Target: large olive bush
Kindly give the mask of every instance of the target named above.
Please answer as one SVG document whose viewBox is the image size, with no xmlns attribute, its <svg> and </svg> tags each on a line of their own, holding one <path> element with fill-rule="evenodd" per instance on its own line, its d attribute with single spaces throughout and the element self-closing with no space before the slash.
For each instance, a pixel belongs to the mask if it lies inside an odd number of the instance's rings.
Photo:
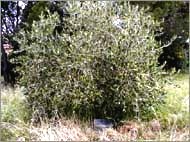
<svg viewBox="0 0 190 142">
<path fill-rule="evenodd" d="M 51 117 L 58 113 L 65 116 L 75 116 L 86 119 L 93 118 L 103 118 L 107 117 L 117 120 L 124 118 L 141 118 L 150 117 L 152 111 L 161 101 L 164 93 L 162 89 L 163 85 L 160 70 L 157 66 L 157 59 L 160 53 L 159 46 L 154 39 L 154 32 L 158 25 L 146 11 L 137 7 L 133 7 L 127 4 L 123 6 L 113 6 L 111 2 L 85 2 L 81 5 L 77 2 L 72 2 L 68 7 L 69 17 L 64 18 L 63 30 L 56 34 L 55 28 L 60 22 L 57 14 L 41 15 L 40 21 L 34 22 L 31 31 L 20 31 L 16 38 L 22 49 L 26 50 L 26 55 L 16 60 L 23 65 L 17 70 L 22 74 L 19 79 L 19 83 L 27 88 L 27 96 L 34 114 L 41 114 Z"/>
</svg>

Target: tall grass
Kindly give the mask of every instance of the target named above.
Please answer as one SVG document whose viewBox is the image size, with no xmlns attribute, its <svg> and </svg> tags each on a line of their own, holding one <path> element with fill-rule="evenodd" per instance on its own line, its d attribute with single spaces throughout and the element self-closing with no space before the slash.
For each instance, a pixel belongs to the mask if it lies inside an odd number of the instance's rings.
<svg viewBox="0 0 190 142">
<path fill-rule="evenodd" d="M 164 88 L 166 91 L 167 92 L 166 103 L 160 106 L 160 107 L 156 112 L 159 118 L 162 122 L 165 127 L 166 128 L 170 129 L 175 126 L 179 128 L 181 128 L 187 126 L 188 123 L 189 125 L 189 75 L 187 74 L 176 74 L 171 77 L 171 82 L 166 83 L 165 87 Z"/>
<path fill-rule="evenodd" d="M 24 90 L 21 88 L 16 88 L 14 89 L 6 87 L 5 89 L 5 87 L 1 89 L 1 131 L 0 135 L 1 141 L 13 140 L 17 140 L 17 138 L 22 137 L 29 138 L 28 127 L 27 121 L 30 119 L 30 114 L 25 96 L 24 95 Z"/>
</svg>

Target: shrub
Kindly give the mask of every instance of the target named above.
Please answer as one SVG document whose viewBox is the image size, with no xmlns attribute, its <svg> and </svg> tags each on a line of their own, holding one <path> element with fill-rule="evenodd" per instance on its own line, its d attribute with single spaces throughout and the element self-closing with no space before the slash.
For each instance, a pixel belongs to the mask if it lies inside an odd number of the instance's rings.
<svg viewBox="0 0 190 142">
<path fill-rule="evenodd" d="M 78 1 L 69 4 L 68 10 L 70 13 L 70 17 L 64 18 L 64 30 L 58 34 L 54 34 L 56 25 L 61 24 L 57 14 L 41 15 L 40 20 L 32 23 L 32 31 L 20 31 L 16 39 L 20 43 L 21 49 L 26 50 L 26 56 L 22 56 L 17 61 L 23 65 L 17 70 L 22 74 L 18 82 L 27 88 L 28 100 L 35 114 L 43 116 L 48 114 L 48 118 L 54 116 L 57 111 L 62 115 L 70 116 L 75 115 L 81 118 L 87 119 L 93 117 L 107 117 L 119 120 L 123 118 L 132 118 L 135 116 L 139 118 L 145 118 L 148 113 L 151 117 L 151 107 L 156 107 L 161 100 L 164 93 L 162 90 L 162 82 L 160 70 L 157 66 L 157 59 L 160 53 L 159 45 L 154 39 L 154 31 L 158 25 L 145 10 L 125 4 L 117 7 L 111 6 L 111 1 L 104 4 L 101 2 L 84 2 L 82 6 L 78 5 Z M 120 19 L 117 18 L 115 12 L 119 8 Z"/>
</svg>

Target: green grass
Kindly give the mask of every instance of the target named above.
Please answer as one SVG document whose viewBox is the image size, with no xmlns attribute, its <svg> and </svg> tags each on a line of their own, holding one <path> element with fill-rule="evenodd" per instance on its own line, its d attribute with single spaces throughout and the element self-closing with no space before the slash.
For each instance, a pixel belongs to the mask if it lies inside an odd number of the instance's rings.
<svg viewBox="0 0 190 142">
<path fill-rule="evenodd" d="M 166 90 L 167 94 L 166 99 L 166 103 L 160 106 L 160 107 L 156 113 L 163 124 L 166 128 L 170 128 L 174 126 L 175 125 L 180 128 L 181 127 L 186 127 L 189 122 L 189 75 L 187 74 L 176 74 L 169 78 L 172 80 L 166 84 L 164 88 Z"/>
<path fill-rule="evenodd" d="M 13 140 L 13 141 L 17 140 L 18 137 L 25 137 L 25 138 L 29 137 L 27 120 L 28 122 L 29 118 L 29 112 L 25 96 L 24 95 L 22 88 L 17 88 L 13 89 L 9 88 L 2 88 L 1 91 L 1 134 L 0 132 L 1 141 Z"/>
</svg>

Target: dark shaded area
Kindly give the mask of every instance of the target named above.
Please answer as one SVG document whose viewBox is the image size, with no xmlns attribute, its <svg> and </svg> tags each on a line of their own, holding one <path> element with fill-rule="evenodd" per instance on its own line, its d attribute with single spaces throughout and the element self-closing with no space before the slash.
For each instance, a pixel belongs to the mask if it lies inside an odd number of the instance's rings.
<svg viewBox="0 0 190 142">
<path fill-rule="evenodd" d="M 188 68 L 189 64 L 189 62 L 185 60 L 189 59 L 189 52 L 188 54 L 189 48 L 189 43 L 186 42 L 179 38 L 177 38 L 177 39 L 173 41 L 173 42 L 170 46 L 163 48 L 163 52 L 158 59 L 159 65 L 161 65 L 165 64 L 164 68 L 165 70 L 169 70 L 173 68 L 177 69 L 176 70 L 176 71 L 180 70 L 184 68 Z"/>
<path fill-rule="evenodd" d="M 1 41 L 1 54 L 2 52 L 1 57 L 1 77 L 2 75 L 4 79 L 3 84 L 5 85 L 9 85 L 13 87 L 16 83 L 17 76 L 18 78 L 19 76 L 19 72 L 16 72 L 16 68 L 20 66 L 21 66 L 21 64 L 16 62 L 11 62 L 11 59 L 15 59 L 19 57 L 17 56 L 21 56 L 25 55 L 26 51 L 20 51 L 19 44 L 10 37 L 9 37 L 7 38 L 2 38 Z M 12 53 L 9 54 L 11 55 L 7 55 L 7 54 L 3 46 L 3 44 L 8 44 L 12 45 L 13 49 Z M 9 40 L 8 38 L 9 38 L 11 39 Z"/>
<path fill-rule="evenodd" d="M 13 71 L 12 70 L 14 65 L 12 64 L 8 61 L 8 57 L 6 53 L 4 47 L 3 49 L 3 44 L 7 42 L 1 42 L 1 54 L 2 52 L 1 57 L 1 76 L 5 77 L 4 78 L 4 85 L 6 85 L 11 84 L 9 85 L 13 86 L 15 82 L 15 75 Z"/>
<path fill-rule="evenodd" d="M 104 118 L 108 117 L 109 118 L 113 118 L 114 121 L 117 122 L 121 120 L 123 116 L 122 117 L 123 106 L 118 104 L 113 106 L 115 99 L 117 93 L 117 85 L 118 87 L 121 83 L 119 79 L 117 79 L 117 76 L 119 72 L 115 65 L 111 63 L 108 59 L 99 57 L 96 60 L 97 63 L 92 66 L 93 72 L 93 76 L 97 89 L 102 93 L 100 94 L 106 98 L 106 99 L 99 98 L 99 97 L 96 98 L 94 104 L 94 111 L 92 112 L 95 112 L 94 117 L 95 118 Z"/>
</svg>

